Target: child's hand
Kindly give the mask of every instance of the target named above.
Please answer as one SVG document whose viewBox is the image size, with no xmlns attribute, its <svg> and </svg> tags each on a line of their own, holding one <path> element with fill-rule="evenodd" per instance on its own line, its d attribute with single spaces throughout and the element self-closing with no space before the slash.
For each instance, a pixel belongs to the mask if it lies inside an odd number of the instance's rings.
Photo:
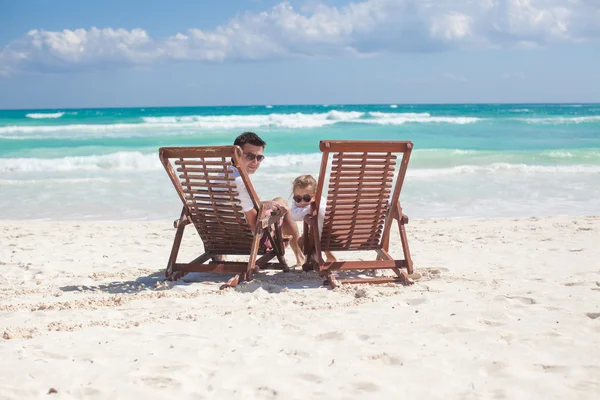
<svg viewBox="0 0 600 400">
<path fill-rule="evenodd" d="M 267 211 L 268 210 L 278 210 L 289 211 L 289 208 L 285 205 L 278 202 L 270 201 L 266 201 L 261 203 Z"/>
</svg>

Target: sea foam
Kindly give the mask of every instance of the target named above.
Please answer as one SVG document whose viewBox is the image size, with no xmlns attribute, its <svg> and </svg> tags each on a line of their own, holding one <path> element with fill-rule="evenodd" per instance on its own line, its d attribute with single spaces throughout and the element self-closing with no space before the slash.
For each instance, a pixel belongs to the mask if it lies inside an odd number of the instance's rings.
<svg viewBox="0 0 600 400">
<path fill-rule="evenodd" d="M 409 123 L 438 123 L 459 124 L 476 123 L 480 118 L 465 117 L 432 116 L 428 113 L 396 113 L 345 111 L 332 110 L 325 113 L 299 113 L 283 114 L 279 113 L 247 115 L 220 115 L 204 116 L 200 115 L 178 116 L 142 117 L 138 123 L 91 124 L 73 124 L 30 126 L 26 125 L 0 126 L 0 138 L 11 139 L 19 139 L 27 135 L 51 138 L 66 138 L 63 132 L 84 133 L 100 136 L 109 136 L 113 133 L 129 132 L 135 136 L 135 132 L 147 131 L 168 131 L 173 132 L 207 130 L 231 130 L 265 128 L 303 129 L 318 128 L 341 123 L 352 123 L 390 125 L 401 125 Z"/>
<path fill-rule="evenodd" d="M 37 119 L 54 119 L 62 117 L 65 113 L 63 112 L 58 112 L 56 113 L 32 113 L 26 114 L 26 118 Z"/>
</svg>

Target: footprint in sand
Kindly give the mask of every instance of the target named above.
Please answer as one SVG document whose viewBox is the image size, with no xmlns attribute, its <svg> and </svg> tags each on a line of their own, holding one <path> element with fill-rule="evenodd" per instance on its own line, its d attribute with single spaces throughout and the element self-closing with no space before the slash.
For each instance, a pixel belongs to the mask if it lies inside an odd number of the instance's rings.
<svg viewBox="0 0 600 400">
<path fill-rule="evenodd" d="M 372 361 L 379 362 L 385 365 L 393 365 L 402 366 L 403 362 L 399 359 L 396 357 L 391 356 L 384 352 L 379 354 L 374 355 L 365 357 L 363 358 Z"/>
<path fill-rule="evenodd" d="M 320 341 L 329 340 L 339 340 L 343 339 L 344 336 L 342 332 L 336 331 L 326 333 L 322 334 L 316 336 L 316 339 Z"/>
<path fill-rule="evenodd" d="M 568 368 L 564 366 L 552 365 L 538 364 L 534 364 L 535 366 L 540 368 L 544 371 L 547 372 L 564 373 Z"/>
<path fill-rule="evenodd" d="M 410 299 L 405 302 L 409 305 L 410 305 L 414 306 L 422 304 L 428 301 L 426 298 L 417 298 L 415 299 Z"/>
<path fill-rule="evenodd" d="M 517 300 L 524 304 L 529 304 L 529 305 L 533 304 L 537 304 L 537 301 L 534 299 L 529 297 L 517 296 L 505 296 L 506 298 L 514 300 Z"/>
<path fill-rule="evenodd" d="M 503 326 L 506 324 L 494 321 L 484 320 L 481 322 L 486 325 L 492 327 L 496 327 Z"/>
<path fill-rule="evenodd" d="M 151 377 L 143 377 L 142 380 L 144 383 L 157 388 L 166 388 L 170 386 L 180 386 L 179 382 L 167 377 L 157 376 L 153 376 Z"/>
<path fill-rule="evenodd" d="M 505 369 L 505 365 L 501 362 L 497 361 L 493 361 L 489 363 L 487 363 L 482 367 L 482 371 L 485 375 L 490 376 L 494 376 L 498 375 Z"/>
<path fill-rule="evenodd" d="M 259 398 L 270 399 L 274 399 L 278 396 L 278 392 L 275 390 L 271 388 L 264 386 L 260 387 L 257 387 L 255 390 Z"/>
<path fill-rule="evenodd" d="M 352 383 L 353 388 L 357 391 L 364 392 L 375 392 L 379 390 L 379 386 L 373 383 L 369 382 L 357 382 L 353 384 Z"/>
<path fill-rule="evenodd" d="M 299 375 L 300 378 L 306 381 L 313 383 L 322 383 L 322 378 L 316 375 L 309 373 L 303 373 Z"/>
</svg>

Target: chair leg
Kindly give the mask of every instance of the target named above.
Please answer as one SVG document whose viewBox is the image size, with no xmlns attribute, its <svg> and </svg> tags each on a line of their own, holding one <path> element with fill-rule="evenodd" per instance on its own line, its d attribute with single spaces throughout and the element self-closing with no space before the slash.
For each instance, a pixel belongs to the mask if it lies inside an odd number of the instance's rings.
<svg viewBox="0 0 600 400">
<path fill-rule="evenodd" d="M 414 284 L 414 281 L 411 280 L 408 275 L 407 272 L 400 268 L 391 268 L 394 272 L 399 278 L 400 283 L 404 285 L 404 286 L 408 286 Z M 377 250 L 378 255 L 378 259 L 385 260 L 392 260 L 394 259 L 384 248 Z"/>
<path fill-rule="evenodd" d="M 302 266 L 302 270 L 306 272 L 310 271 L 315 270 L 314 266 L 313 257 L 314 248 L 312 235 L 310 233 L 309 228 L 309 224 L 304 220 L 303 227 L 303 250 L 305 257 L 305 262 Z"/>
<path fill-rule="evenodd" d="M 165 272 L 165 277 L 169 280 L 176 280 L 183 276 L 183 274 L 176 279 L 172 279 L 176 273 L 173 269 L 176 262 L 186 224 L 180 224 L 177 228 L 171 252 Z"/>
<path fill-rule="evenodd" d="M 329 283 L 330 287 L 333 289 L 334 289 L 340 285 L 340 282 L 339 282 L 331 271 L 327 271 L 326 274 L 327 278 L 326 282 Z"/>
<path fill-rule="evenodd" d="M 254 236 L 254 237 L 250 254 L 249 259 L 247 270 L 245 275 L 244 280 L 248 280 L 248 281 L 252 279 L 256 264 L 257 254 L 258 256 L 258 250 L 261 238 L 259 234 Z"/>
<path fill-rule="evenodd" d="M 408 274 L 413 274 L 413 264 L 409 248 L 408 241 L 406 233 L 402 210 L 399 203 L 397 203 L 394 210 L 394 217 L 397 221 L 404 257 L 407 263 L 407 270 Z M 382 247 L 387 251 L 388 249 L 389 242 Z"/>
<path fill-rule="evenodd" d="M 282 272 L 289 272 L 290 270 L 285 259 L 285 251 L 283 243 L 283 233 L 281 228 L 279 224 L 275 224 L 275 235 L 272 241 L 273 249 L 276 253 L 277 258 L 279 263 L 283 265 Z"/>
<path fill-rule="evenodd" d="M 406 232 L 403 222 L 399 218 L 398 223 L 400 233 L 400 237 L 404 255 L 404 257 L 407 263 L 407 270 L 408 274 L 413 274 L 414 270 L 413 269 L 413 264 L 409 248 Z"/>
<path fill-rule="evenodd" d="M 171 281 L 176 281 L 180 279 L 185 276 L 188 272 L 184 270 L 179 270 L 175 271 L 173 267 L 171 268 L 172 272 L 172 273 L 166 277 L 166 280 Z M 214 257 L 212 253 L 207 252 L 198 257 L 189 263 L 190 264 L 203 264 L 210 259 Z"/>
</svg>

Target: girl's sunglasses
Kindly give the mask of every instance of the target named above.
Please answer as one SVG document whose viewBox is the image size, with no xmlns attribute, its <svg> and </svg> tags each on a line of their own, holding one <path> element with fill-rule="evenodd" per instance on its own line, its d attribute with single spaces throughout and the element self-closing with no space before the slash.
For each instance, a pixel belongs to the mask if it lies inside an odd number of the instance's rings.
<svg viewBox="0 0 600 400">
<path fill-rule="evenodd" d="M 248 161 L 251 161 L 256 159 L 258 162 L 262 162 L 264 160 L 265 156 L 259 154 L 259 155 L 249 152 L 248 153 L 244 153 L 245 156 Z"/>
<path fill-rule="evenodd" d="M 293 200 L 297 203 L 300 203 L 303 199 L 304 201 L 305 202 L 310 202 L 312 198 L 310 195 L 306 194 L 303 196 L 301 196 L 297 195 L 293 196 Z"/>
</svg>

